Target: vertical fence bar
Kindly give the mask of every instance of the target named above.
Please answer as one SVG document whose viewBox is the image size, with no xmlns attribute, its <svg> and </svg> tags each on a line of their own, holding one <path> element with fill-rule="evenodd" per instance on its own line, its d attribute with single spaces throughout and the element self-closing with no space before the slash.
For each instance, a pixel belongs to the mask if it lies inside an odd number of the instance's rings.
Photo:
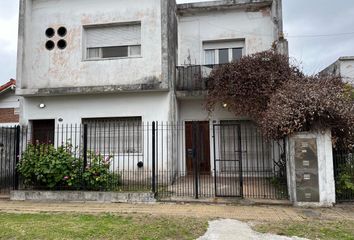
<svg viewBox="0 0 354 240">
<path fill-rule="evenodd" d="M 20 156 L 20 136 L 21 128 L 19 124 L 16 128 L 15 148 L 15 163 L 13 167 L 14 184 L 13 188 L 14 190 L 18 190 L 19 186 L 19 175 L 17 170 L 17 166 L 19 162 Z"/>
<path fill-rule="evenodd" d="M 159 136 L 158 138 L 159 130 L 159 125 L 157 121 L 155 124 L 155 156 L 155 173 L 156 171 L 157 175 L 155 175 L 155 185 L 157 186 L 156 193 L 157 194 L 159 193 L 158 189 L 159 183 L 159 179 L 158 179 L 160 174 L 159 173 L 159 160 L 158 153 L 159 145 L 158 147 L 159 141 Z"/>
<path fill-rule="evenodd" d="M 238 141 L 239 159 L 239 172 L 240 190 L 240 195 L 243 199 L 243 162 L 242 164 L 243 159 L 242 142 L 241 129 L 241 125 L 237 125 L 238 137 Z"/>
<path fill-rule="evenodd" d="M 88 126 L 89 125 L 85 124 L 83 126 L 83 170 L 84 172 L 87 166 L 87 152 L 88 148 L 87 150 L 88 140 Z M 86 188 L 86 186 L 82 186 L 85 188 Z"/>
<path fill-rule="evenodd" d="M 156 187 L 156 165 L 155 167 L 156 161 L 156 148 L 155 144 L 156 138 L 156 129 L 155 122 L 152 122 L 152 156 L 152 191 L 155 195 L 157 194 Z"/>
<path fill-rule="evenodd" d="M 192 127 L 192 142 L 193 156 L 194 174 L 195 180 L 195 198 L 197 199 L 199 198 L 199 194 L 198 177 L 198 170 L 199 166 L 198 165 L 198 161 L 196 148 L 197 138 L 196 140 L 197 134 L 197 126 L 196 122 L 193 122 Z"/>
<path fill-rule="evenodd" d="M 215 127 L 216 129 L 216 124 L 213 124 L 213 147 L 214 163 L 214 196 L 217 196 L 218 195 L 217 188 L 217 163 L 216 146 L 216 131 Z"/>
</svg>

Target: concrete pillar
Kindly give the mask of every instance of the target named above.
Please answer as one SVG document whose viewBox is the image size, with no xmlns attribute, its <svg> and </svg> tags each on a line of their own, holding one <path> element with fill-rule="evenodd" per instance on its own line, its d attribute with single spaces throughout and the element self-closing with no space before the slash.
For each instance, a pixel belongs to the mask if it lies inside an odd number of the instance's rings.
<svg viewBox="0 0 354 240">
<path fill-rule="evenodd" d="M 290 196 L 290 200 L 297 206 L 320 207 L 331 207 L 335 202 L 335 186 L 333 166 L 333 160 L 331 134 L 331 130 L 325 130 L 327 131 L 305 132 L 298 133 L 289 138 L 288 151 L 288 184 Z"/>
</svg>

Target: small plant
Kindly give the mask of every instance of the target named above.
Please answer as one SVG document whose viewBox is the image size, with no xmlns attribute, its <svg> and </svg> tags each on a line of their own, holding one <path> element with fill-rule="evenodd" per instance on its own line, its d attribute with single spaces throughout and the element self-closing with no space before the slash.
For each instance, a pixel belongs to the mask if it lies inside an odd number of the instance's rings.
<svg viewBox="0 0 354 240">
<path fill-rule="evenodd" d="M 337 178 L 336 185 L 336 187 L 337 197 L 341 198 L 343 196 L 354 196 L 354 162 L 348 162 L 340 166 L 339 171 L 340 172 Z"/>
</svg>

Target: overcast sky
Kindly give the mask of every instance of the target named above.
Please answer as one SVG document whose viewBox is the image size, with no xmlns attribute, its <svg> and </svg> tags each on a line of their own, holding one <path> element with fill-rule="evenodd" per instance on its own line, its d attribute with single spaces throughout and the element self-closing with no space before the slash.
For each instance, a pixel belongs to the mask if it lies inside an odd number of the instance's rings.
<svg viewBox="0 0 354 240">
<path fill-rule="evenodd" d="M 354 56 L 354 0 L 283 0 L 284 16 L 284 30 L 289 42 L 290 52 L 290 56 L 295 59 L 303 68 L 306 73 L 311 74 L 315 73 L 332 63 L 341 56 Z M 18 6 L 18 0 L 0 0 L 0 84 L 4 83 L 10 79 L 16 77 L 16 56 L 17 40 Z M 177 0 L 178 3 L 187 2 L 194 2 L 198 0 Z"/>
</svg>

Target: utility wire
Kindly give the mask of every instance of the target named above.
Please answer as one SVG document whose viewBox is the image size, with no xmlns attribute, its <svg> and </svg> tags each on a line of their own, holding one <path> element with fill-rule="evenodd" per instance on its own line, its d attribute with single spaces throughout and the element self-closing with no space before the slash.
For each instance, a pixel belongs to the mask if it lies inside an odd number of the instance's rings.
<svg viewBox="0 0 354 240">
<path fill-rule="evenodd" d="M 326 37 L 330 37 L 341 36 L 350 35 L 354 35 L 354 32 L 347 32 L 345 33 L 341 33 L 325 34 L 317 34 L 301 35 L 291 35 L 285 36 L 288 38 L 309 38 Z"/>
</svg>

